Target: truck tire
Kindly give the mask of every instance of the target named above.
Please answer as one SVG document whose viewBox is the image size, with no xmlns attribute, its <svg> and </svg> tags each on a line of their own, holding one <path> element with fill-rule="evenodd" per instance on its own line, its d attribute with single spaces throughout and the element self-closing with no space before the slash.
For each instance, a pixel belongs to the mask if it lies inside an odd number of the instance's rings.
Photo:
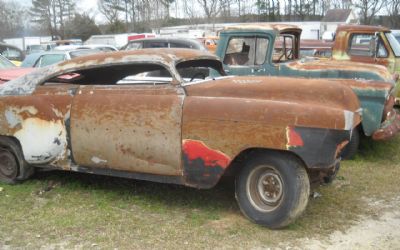
<svg viewBox="0 0 400 250">
<path fill-rule="evenodd" d="M 360 142 L 360 132 L 358 128 L 355 128 L 353 131 L 349 142 L 345 147 L 341 153 L 341 155 L 342 159 L 346 160 L 353 159 L 356 154 L 357 154 Z"/>
<path fill-rule="evenodd" d="M 298 159 L 292 155 L 278 152 L 267 153 L 252 155 L 243 168 L 236 177 L 235 186 L 236 199 L 243 214 L 256 223 L 272 229 L 277 229 L 282 228 L 290 224 L 304 212 L 308 202 L 310 191 L 310 185 L 309 178 L 303 163 Z"/>
<path fill-rule="evenodd" d="M 0 137 L 0 182 L 8 184 L 14 184 L 18 182 L 16 181 L 24 180 L 30 177 L 33 173 L 34 169 L 25 162 L 21 148 L 19 144 L 13 139 L 9 137 Z"/>
</svg>

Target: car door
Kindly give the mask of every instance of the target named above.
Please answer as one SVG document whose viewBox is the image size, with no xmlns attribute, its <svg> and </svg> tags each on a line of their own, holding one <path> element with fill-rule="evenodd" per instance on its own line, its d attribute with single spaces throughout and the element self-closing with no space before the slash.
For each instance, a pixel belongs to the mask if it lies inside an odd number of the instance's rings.
<svg viewBox="0 0 400 250">
<path fill-rule="evenodd" d="M 68 144 L 68 129 L 70 114 L 70 110 L 74 94 L 79 86 L 72 84 L 67 84 L 53 83 L 49 81 L 40 86 L 39 84 L 31 95 L 27 95 L 22 98 L 13 98 L 19 102 L 9 102 L 7 114 L 10 121 L 15 121 L 15 131 L 14 135 L 19 141 L 23 150 L 25 160 L 30 164 L 49 164 L 69 171 L 70 167 Z M 8 98 L 3 101 L 7 104 L 12 98 Z"/>
<path fill-rule="evenodd" d="M 270 38 L 267 36 L 256 36 L 232 36 L 229 41 L 224 55 L 223 61 L 224 67 L 228 74 L 233 75 L 265 75 L 266 71 L 265 64 L 268 63 L 267 59 L 269 51 L 269 44 Z"/>
<path fill-rule="evenodd" d="M 133 84 L 115 85 L 93 85 L 81 86 L 73 101 L 71 112 L 71 129 L 72 157 L 77 164 L 82 166 L 150 174 L 176 176 L 182 174 L 181 165 L 181 130 L 182 108 L 184 94 L 179 87 L 170 83 L 156 84 L 138 83 Z"/>
</svg>

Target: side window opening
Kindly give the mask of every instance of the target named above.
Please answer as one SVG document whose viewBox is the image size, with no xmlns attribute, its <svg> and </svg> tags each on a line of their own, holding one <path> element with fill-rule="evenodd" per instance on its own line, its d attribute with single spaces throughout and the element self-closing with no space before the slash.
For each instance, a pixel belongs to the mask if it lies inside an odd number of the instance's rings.
<svg viewBox="0 0 400 250">
<path fill-rule="evenodd" d="M 249 66 L 260 65 L 264 64 L 266 59 L 269 41 L 268 38 L 258 37 L 243 37 L 241 38 L 234 38 L 230 39 L 225 55 L 224 60 L 224 64 L 233 66 L 236 65 L 240 66 L 241 65 Z"/>
<path fill-rule="evenodd" d="M 172 82 L 172 77 L 169 71 L 161 65 L 155 64 L 143 64 L 137 65 L 130 64 L 126 65 L 116 65 L 105 67 L 101 67 L 89 69 L 78 70 L 73 72 L 61 74 L 48 80 L 43 83 L 45 85 L 63 84 L 70 83 L 68 84 L 89 85 L 151 85 L 168 84 Z"/>
<path fill-rule="evenodd" d="M 272 60 L 275 63 L 280 63 L 290 61 L 295 59 L 294 50 L 294 46 L 295 38 L 293 35 L 283 34 L 276 38 L 273 55 Z"/>
</svg>

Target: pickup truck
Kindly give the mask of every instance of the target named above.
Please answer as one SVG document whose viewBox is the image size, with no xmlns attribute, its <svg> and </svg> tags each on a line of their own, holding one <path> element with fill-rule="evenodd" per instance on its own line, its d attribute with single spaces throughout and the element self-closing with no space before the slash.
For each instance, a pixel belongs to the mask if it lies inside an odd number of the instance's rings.
<svg viewBox="0 0 400 250">
<path fill-rule="evenodd" d="M 357 95 L 361 103 L 363 119 L 360 128 L 353 133 L 351 142 L 347 147 L 343 156 L 349 158 L 355 154 L 357 150 L 361 133 L 376 140 L 388 139 L 394 136 L 400 129 L 400 117 L 393 108 L 396 92 L 395 83 L 396 77 L 389 72 L 385 67 L 378 65 L 336 60 L 299 59 L 300 37 L 302 30 L 295 25 L 275 24 L 245 24 L 228 27 L 220 32 L 220 39 L 216 52 L 223 62 L 224 68 L 229 75 L 265 75 L 313 78 L 329 78 L 350 86 Z"/>
<path fill-rule="evenodd" d="M 398 75 L 400 72 L 400 45 L 393 34 L 392 34 L 390 29 L 382 26 L 354 25 L 342 25 L 337 28 L 335 37 L 332 48 L 332 59 L 343 61 L 348 61 L 382 65 L 388 69 L 390 73 Z M 399 95 L 397 95 L 396 102 L 398 105 L 399 101 Z"/>
</svg>

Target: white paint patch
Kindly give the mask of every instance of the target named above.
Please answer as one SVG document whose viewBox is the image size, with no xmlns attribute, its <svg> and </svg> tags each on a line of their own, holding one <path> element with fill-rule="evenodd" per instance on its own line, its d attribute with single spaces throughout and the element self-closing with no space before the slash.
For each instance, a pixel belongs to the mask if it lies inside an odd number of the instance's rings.
<svg viewBox="0 0 400 250">
<path fill-rule="evenodd" d="M 94 155 L 91 159 L 91 161 L 95 163 L 96 164 L 108 163 L 107 162 L 107 160 L 104 160 L 99 158 L 95 156 Z"/>
<path fill-rule="evenodd" d="M 39 164 L 48 163 L 61 158 L 64 157 L 67 143 L 65 126 L 61 120 L 53 121 L 47 121 L 36 118 L 28 118 L 20 124 L 22 128 L 13 135 L 20 141 L 23 151 L 25 159 L 28 163 L 35 164 Z"/>
<path fill-rule="evenodd" d="M 344 129 L 346 130 L 350 130 L 352 129 L 354 124 L 353 125 L 354 121 L 354 112 L 346 110 L 344 110 L 345 127 Z"/>
<path fill-rule="evenodd" d="M 62 113 L 63 112 L 61 112 L 55 108 L 53 106 L 52 110 L 57 117 L 59 118 L 63 118 L 64 117 Z"/>
<path fill-rule="evenodd" d="M 38 111 L 35 107 L 31 106 L 26 106 L 24 107 L 19 108 L 15 107 L 9 107 L 5 112 L 5 116 L 10 128 L 13 128 L 22 122 L 22 118 L 20 115 L 21 113 L 26 112 L 27 112 L 32 115 L 36 115 Z"/>
</svg>

